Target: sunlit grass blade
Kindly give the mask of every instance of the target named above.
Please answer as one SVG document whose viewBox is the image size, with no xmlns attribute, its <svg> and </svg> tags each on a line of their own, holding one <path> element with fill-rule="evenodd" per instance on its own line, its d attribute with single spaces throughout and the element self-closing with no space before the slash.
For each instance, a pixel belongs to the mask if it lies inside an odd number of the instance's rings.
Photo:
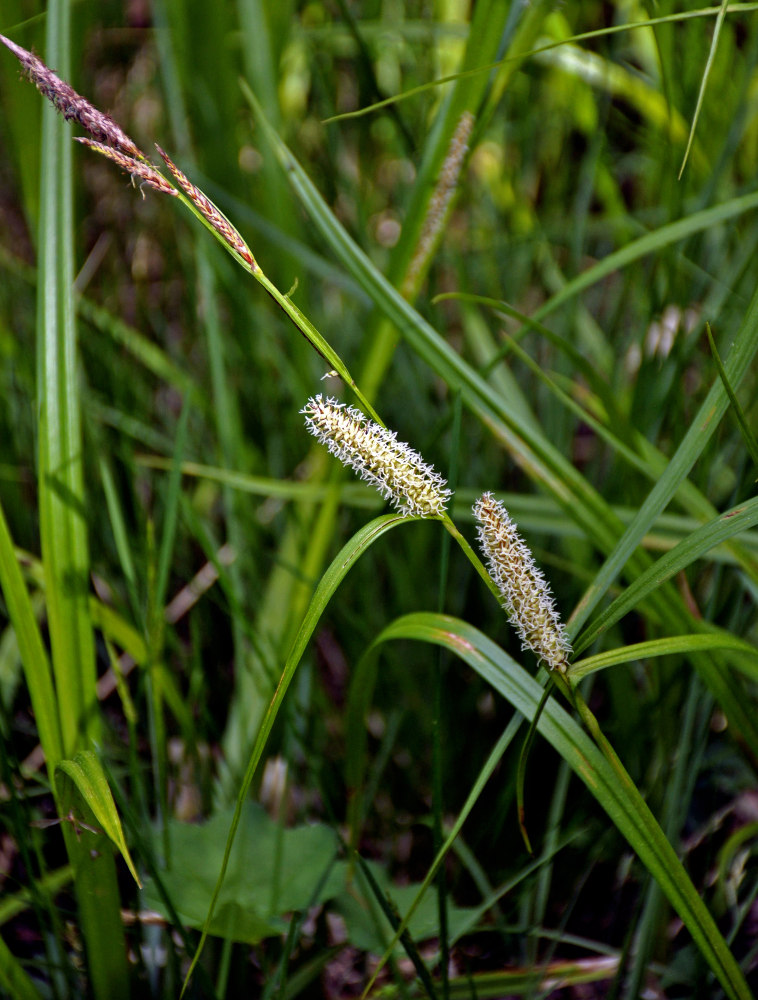
<svg viewBox="0 0 758 1000">
<path fill-rule="evenodd" d="M 640 116 L 663 133 L 663 140 L 678 145 L 683 144 L 686 133 L 686 124 L 677 109 L 672 107 L 656 85 L 650 83 L 626 67 L 590 51 L 571 44 L 564 44 L 538 54 L 536 59 L 607 93 L 610 97 L 621 99 L 635 107 Z M 697 163 L 702 167 L 707 166 L 701 152 Z"/>
<path fill-rule="evenodd" d="M 41 1000 L 42 995 L 24 970 L 22 965 L 12 954 L 2 938 L 0 938 L 0 988 L 5 995 L 13 1000 Z"/>
<path fill-rule="evenodd" d="M 105 834 L 113 843 L 121 854 L 138 886 L 141 884 L 127 846 L 116 807 L 101 764 L 96 754 L 92 751 L 82 751 L 72 759 L 59 762 L 58 769 L 72 781 Z"/>
</svg>

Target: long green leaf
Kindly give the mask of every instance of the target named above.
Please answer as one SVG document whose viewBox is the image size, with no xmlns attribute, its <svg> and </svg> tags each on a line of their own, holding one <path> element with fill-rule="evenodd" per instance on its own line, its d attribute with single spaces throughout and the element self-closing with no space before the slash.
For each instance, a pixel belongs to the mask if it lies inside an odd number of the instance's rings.
<svg viewBox="0 0 758 1000">
<path fill-rule="evenodd" d="M 587 787 L 635 851 L 676 910 L 728 997 L 751 1000 L 752 996 L 742 973 L 710 913 L 642 796 L 626 772 L 620 773 L 610 765 L 598 748 L 567 712 L 553 699 L 547 703 L 538 723 L 539 732 L 555 749 Z M 464 622 L 446 615 L 419 613 L 400 618 L 384 629 L 376 641 L 381 642 L 397 639 L 411 639 L 441 645 L 464 660 L 498 691 L 508 702 L 528 719 L 533 718 L 544 690 L 524 669 L 481 632 Z"/>
<path fill-rule="evenodd" d="M 73 182 L 71 130 L 50 104 L 43 108 L 37 321 L 37 392 L 39 419 L 39 497 L 41 546 L 57 708 L 64 757 L 69 757 L 100 734 L 100 718 L 97 700 L 93 630 L 89 617 L 89 560 L 87 538 L 87 508 L 84 494 L 73 280 Z M 97 1000 L 126 1000 L 128 993 L 128 967 L 113 856 L 109 852 L 98 854 L 87 832 L 80 839 L 65 822 L 62 830 L 75 875 L 76 893 L 92 991 Z M 70 0 L 52 0 L 47 9 L 46 62 L 69 76 Z M 57 789 L 52 775 L 60 815 L 68 814 L 67 796 Z"/>
<path fill-rule="evenodd" d="M 758 208 L 758 193 L 753 193 L 729 200 L 719 205 L 693 213 L 650 232 L 629 243 L 620 249 L 613 252 L 566 284 L 560 291 L 545 302 L 532 316 L 532 321 L 540 321 L 566 303 L 613 273 L 622 270 L 632 263 L 698 233 L 704 232 L 733 218 L 739 217 Z"/>
<path fill-rule="evenodd" d="M 120 820 L 104 771 L 97 755 L 92 751 L 82 751 L 70 760 L 61 760 L 58 765 L 58 770 L 66 774 L 72 781 L 104 832 L 118 849 L 138 886 L 141 884 L 125 840 Z"/>
<path fill-rule="evenodd" d="M 758 682 L 758 649 L 750 644 L 725 632 L 719 632 L 715 634 L 674 636 L 633 644 L 617 649 L 608 650 L 571 664 L 570 671 L 572 682 L 576 683 L 589 674 L 615 665 L 653 657 L 702 652 L 723 649 L 742 654 L 742 658 L 737 661 L 738 667 L 751 679 Z"/>
<path fill-rule="evenodd" d="M 8 529 L 3 510 L 0 506 L 0 583 L 11 623 L 15 631 L 22 664 L 31 699 L 38 731 L 48 764 L 53 767 L 62 756 L 63 747 L 50 665 Z"/>
<path fill-rule="evenodd" d="M 758 523 L 758 498 L 754 498 L 726 512 L 693 532 L 672 550 L 663 556 L 637 578 L 578 638 L 575 644 L 575 652 L 582 652 L 604 632 L 666 581 L 716 546 Z"/>
<path fill-rule="evenodd" d="M 186 977 L 182 993 L 186 989 L 205 943 L 228 864 L 234 839 L 244 805 L 264 749 L 289 686 L 307 645 L 330 599 L 355 562 L 385 533 L 403 523 L 414 520 L 395 514 L 378 517 L 358 531 L 346 544 L 332 562 L 321 579 L 289 653 L 276 689 L 257 734 L 255 742 L 237 798 L 237 803 L 230 828 L 221 869 L 212 897 L 201 938 Z"/>
<path fill-rule="evenodd" d="M 47 609 L 64 753 L 69 757 L 80 745 L 85 733 L 96 739 L 99 731 L 99 715 L 96 710 L 94 641 L 88 613 L 89 563 L 83 477 L 73 278 L 72 176 L 70 129 L 50 104 L 43 108 L 43 148 L 37 321 L 39 442 L 39 494 L 41 542 Z M 57 0 L 48 11 L 47 62 L 68 75 L 68 2 Z"/>
<path fill-rule="evenodd" d="M 2 938 L 0 938 L 0 992 L 13 1000 L 41 1000 L 42 995 L 37 989 L 19 962 L 12 954 Z"/>
</svg>

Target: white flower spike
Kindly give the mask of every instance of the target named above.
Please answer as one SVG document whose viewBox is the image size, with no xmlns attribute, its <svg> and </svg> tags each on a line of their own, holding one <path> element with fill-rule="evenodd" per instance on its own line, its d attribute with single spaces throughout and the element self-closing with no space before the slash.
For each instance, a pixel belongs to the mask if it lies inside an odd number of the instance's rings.
<svg viewBox="0 0 758 1000">
<path fill-rule="evenodd" d="M 504 607 L 512 624 L 516 629 L 522 641 L 522 648 L 532 650 L 548 667 L 565 672 L 571 647 L 557 611 L 546 579 L 535 563 L 531 552 L 519 535 L 503 504 L 495 499 L 492 493 L 484 493 L 472 508 L 478 523 L 478 538 L 490 575 L 500 591 Z"/>
<path fill-rule="evenodd" d="M 398 441 L 395 433 L 370 420 L 356 408 L 319 395 L 311 398 L 301 412 L 306 416 L 306 428 L 336 457 L 379 491 L 403 516 L 438 517 L 444 515 L 447 502 L 451 494 L 444 479 L 407 444 Z"/>
</svg>

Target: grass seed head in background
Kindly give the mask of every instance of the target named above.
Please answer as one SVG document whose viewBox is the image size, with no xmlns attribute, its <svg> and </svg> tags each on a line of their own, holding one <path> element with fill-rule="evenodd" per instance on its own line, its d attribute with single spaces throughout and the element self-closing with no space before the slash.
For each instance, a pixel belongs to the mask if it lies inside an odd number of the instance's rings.
<svg viewBox="0 0 758 1000">
<path fill-rule="evenodd" d="M 546 579 L 535 563 L 531 551 L 519 535 L 503 504 L 495 499 L 492 493 L 484 493 L 475 504 L 473 510 L 478 523 L 478 539 L 491 576 L 497 585 L 510 621 L 516 629 L 522 641 L 522 648 L 531 650 L 552 669 L 564 670 L 571 648 Z"/>
<path fill-rule="evenodd" d="M 344 464 L 352 468 L 361 478 L 377 488 L 384 498 L 390 500 L 403 516 L 440 517 L 445 514 L 447 502 L 451 494 L 444 479 L 407 444 L 398 441 L 395 433 L 370 420 L 359 409 L 319 395 L 311 398 L 301 412 L 305 414 L 307 430 Z"/>
</svg>

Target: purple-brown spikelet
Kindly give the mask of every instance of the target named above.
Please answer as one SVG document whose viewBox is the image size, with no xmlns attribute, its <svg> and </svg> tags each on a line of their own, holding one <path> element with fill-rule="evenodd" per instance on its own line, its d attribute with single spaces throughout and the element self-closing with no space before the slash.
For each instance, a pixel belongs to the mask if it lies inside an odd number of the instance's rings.
<svg viewBox="0 0 758 1000">
<path fill-rule="evenodd" d="M 156 148 L 172 175 L 185 193 L 212 227 L 237 254 L 250 265 L 253 270 L 258 270 L 258 266 L 249 248 L 237 230 L 197 186 L 192 183 L 170 158 L 161 147 L 156 144 Z"/>
<path fill-rule="evenodd" d="M 490 575 L 498 587 L 509 619 L 521 638 L 523 648 L 532 650 L 548 667 L 565 672 L 571 648 L 545 577 L 536 565 L 531 552 L 519 535 L 503 504 L 495 499 L 491 493 L 484 493 L 475 504 L 473 510 L 477 521 L 480 546 L 485 557 Z"/>
<path fill-rule="evenodd" d="M 145 156 L 132 140 L 111 117 L 95 108 L 66 82 L 61 79 L 36 56 L 0 34 L 0 40 L 19 60 L 24 70 L 40 91 L 66 119 L 75 121 L 97 141 L 119 150 L 126 156 L 138 160 L 146 160 Z"/>
<path fill-rule="evenodd" d="M 360 478 L 370 483 L 405 516 L 438 517 L 443 515 L 451 492 L 446 486 L 445 480 L 406 443 L 398 441 L 395 433 L 370 420 L 358 409 L 319 395 L 311 398 L 301 412 L 306 415 L 306 428 L 343 463 L 357 472 Z"/>
<path fill-rule="evenodd" d="M 172 196 L 177 196 L 178 192 L 165 177 L 147 162 L 127 156 L 119 150 L 96 141 L 83 137 L 75 137 L 77 141 L 100 153 L 114 162 L 134 178 L 137 177 L 157 190 Z"/>
</svg>

